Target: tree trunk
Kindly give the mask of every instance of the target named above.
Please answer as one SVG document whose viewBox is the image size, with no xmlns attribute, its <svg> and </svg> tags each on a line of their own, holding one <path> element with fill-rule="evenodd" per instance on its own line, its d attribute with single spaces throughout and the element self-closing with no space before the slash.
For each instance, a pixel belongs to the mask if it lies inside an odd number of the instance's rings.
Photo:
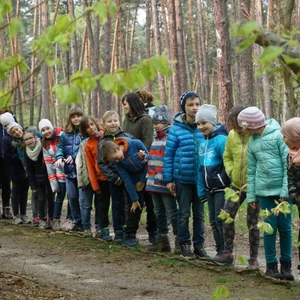
<svg viewBox="0 0 300 300">
<path fill-rule="evenodd" d="M 219 121 L 222 123 L 226 123 L 227 121 L 229 111 L 233 105 L 232 94 L 231 69 L 230 71 L 230 47 L 229 30 L 227 12 L 227 1 L 214 0 L 215 23 L 217 40 L 217 56 L 218 64 L 219 86 Z"/>
</svg>

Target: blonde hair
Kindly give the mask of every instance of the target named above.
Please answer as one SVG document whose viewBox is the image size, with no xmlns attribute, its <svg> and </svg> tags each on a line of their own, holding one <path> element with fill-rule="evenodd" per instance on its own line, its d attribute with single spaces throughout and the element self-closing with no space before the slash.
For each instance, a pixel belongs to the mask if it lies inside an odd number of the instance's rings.
<svg viewBox="0 0 300 300">
<path fill-rule="evenodd" d="M 114 115 L 116 115 L 118 118 L 119 120 L 120 118 L 119 114 L 115 111 L 111 110 L 110 110 L 108 111 L 107 111 L 103 114 L 102 119 L 102 120 L 104 124 L 106 120 L 110 117 Z"/>
</svg>

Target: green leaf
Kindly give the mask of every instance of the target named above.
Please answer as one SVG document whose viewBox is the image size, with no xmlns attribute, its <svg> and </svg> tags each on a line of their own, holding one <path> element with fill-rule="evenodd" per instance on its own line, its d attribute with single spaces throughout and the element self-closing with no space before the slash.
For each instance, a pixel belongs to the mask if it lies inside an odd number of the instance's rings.
<svg viewBox="0 0 300 300">
<path fill-rule="evenodd" d="M 58 84 L 53 87 L 53 89 L 56 93 L 57 98 L 63 103 L 68 104 L 79 102 L 81 101 L 80 95 L 78 90 L 76 87 L 67 85 L 68 84 Z"/>
<path fill-rule="evenodd" d="M 218 218 L 224 221 L 228 219 L 229 217 L 230 219 L 230 214 L 223 209 L 221 209 L 220 214 L 219 212 Z"/>
<path fill-rule="evenodd" d="M 3 21 L 3 16 L 7 15 L 6 14 L 11 12 L 12 10 L 12 4 L 10 0 L 0 0 L 0 23 L 4 22 Z"/>
<path fill-rule="evenodd" d="M 243 23 L 241 27 L 240 26 L 239 34 L 244 36 L 248 36 L 252 33 L 258 31 L 258 32 L 261 31 L 261 27 L 260 26 L 257 22 L 251 21 Z"/>
<path fill-rule="evenodd" d="M 12 97 L 12 93 L 7 91 L 8 90 L 0 90 L 0 109 L 2 109 L 6 108 L 11 101 Z"/>
<path fill-rule="evenodd" d="M 105 24 L 107 20 L 109 11 L 107 7 L 103 1 L 99 2 L 94 3 L 92 7 L 95 13 L 99 18 L 100 25 L 101 24 Z"/>
<path fill-rule="evenodd" d="M 211 296 L 212 300 L 219 300 L 224 299 L 229 297 L 230 293 L 227 287 L 222 285 L 223 286 L 218 286 L 212 294 Z"/>
<path fill-rule="evenodd" d="M 232 217 L 228 217 L 224 222 L 226 224 L 230 224 L 234 221 Z"/>
<path fill-rule="evenodd" d="M 246 258 L 242 255 L 237 255 L 236 260 L 237 258 L 238 263 L 242 265 L 248 265 L 248 262 Z"/>
<path fill-rule="evenodd" d="M 71 80 L 72 84 L 86 93 L 96 88 L 97 84 L 96 79 L 97 81 L 96 77 L 93 77 L 88 69 L 83 69 L 82 71 L 78 71 L 72 75 Z"/>
<path fill-rule="evenodd" d="M 231 25 L 231 32 L 234 37 L 237 37 L 239 34 L 239 29 L 240 25 L 239 23 L 235 23 Z"/>
<path fill-rule="evenodd" d="M 225 193 L 225 199 L 228 200 L 229 200 L 236 203 L 237 202 L 239 201 L 239 192 L 238 190 L 236 191 L 232 189 L 227 187 L 227 189 L 226 187 L 224 191 Z"/>
<path fill-rule="evenodd" d="M 10 34 L 12 38 L 16 36 L 19 32 L 23 30 L 23 23 L 21 19 L 19 18 L 14 18 L 10 20 L 9 26 Z"/>
<path fill-rule="evenodd" d="M 283 53 L 283 49 L 281 47 L 275 46 L 267 46 L 269 47 L 265 47 L 263 52 L 259 59 L 259 62 L 263 65 L 268 66 L 272 63 Z"/>
<path fill-rule="evenodd" d="M 262 209 L 260 212 L 260 216 L 265 219 L 266 218 L 270 216 L 271 212 L 267 209 Z"/>
<path fill-rule="evenodd" d="M 274 230 L 270 224 L 263 221 L 259 221 L 261 222 L 258 222 L 257 226 L 258 228 L 264 230 L 262 231 L 268 233 L 266 234 L 271 234 L 275 231 Z"/>
<path fill-rule="evenodd" d="M 60 66 L 61 64 L 61 59 L 59 58 L 54 58 L 50 56 L 46 56 L 45 59 L 46 64 L 50 67 L 52 67 L 56 65 L 56 66 Z"/>
<path fill-rule="evenodd" d="M 236 49 L 237 52 L 239 53 L 245 50 L 251 46 L 253 45 L 257 38 L 257 35 L 255 34 L 253 34 L 251 35 L 242 42 L 239 45 Z"/>
<path fill-rule="evenodd" d="M 294 64 L 298 66 L 300 66 L 300 59 L 298 58 L 293 58 L 287 55 L 285 55 L 283 54 L 282 56 L 286 64 Z"/>
</svg>

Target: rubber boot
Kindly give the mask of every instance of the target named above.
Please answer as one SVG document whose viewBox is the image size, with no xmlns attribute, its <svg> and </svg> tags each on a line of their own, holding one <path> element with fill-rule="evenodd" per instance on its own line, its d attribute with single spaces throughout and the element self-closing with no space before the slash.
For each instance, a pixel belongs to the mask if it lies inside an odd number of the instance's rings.
<svg viewBox="0 0 300 300">
<path fill-rule="evenodd" d="M 291 270 L 291 261 L 286 261 L 280 260 L 281 266 L 281 271 L 282 279 L 292 281 L 294 281 L 294 277 Z"/>
<path fill-rule="evenodd" d="M 282 279 L 282 275 L 279 273 L 277 263 L 269 263 L 271 264 L 267 264 L 266 275 L 276 279 Z"/>
</svg>

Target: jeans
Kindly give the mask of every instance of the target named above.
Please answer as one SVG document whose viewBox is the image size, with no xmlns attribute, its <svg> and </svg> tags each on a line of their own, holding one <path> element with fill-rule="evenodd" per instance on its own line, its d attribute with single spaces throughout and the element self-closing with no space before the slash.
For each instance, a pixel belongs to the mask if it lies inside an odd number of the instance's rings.
<svg viewBox="0 0 300 300">
<path fill-rule="evenodd" d="M 11 188 L 10 189 L 9 163 L 1 157 L 0 158 L 0 178 L 2 194 L 2 207 L 8 207 L 10 206 Z"/>
<path fill-rule="evenodd" d="M 12 181 L 12 199 L 13 215 L 16 216 L 20 213 L 22 215 L 26 215 L 27 205 L 28 195 L 29 183 L 27 178 L 23 179 L 25 180 L 17 181 Z"/>
<path fill-rule="evenodd" d="M 52 191 L 49 181 L 48 182 L 48 183 L 44 185 L 40 186 L 37 187 L 38 200 L 39 206 L 39 217 L 42 221 L 46 217 L 50 217 L 48 218 L 53 219 L 54 204 L 54 199 L 55 195 Z M 45 210 L 47 210 L 46 214 Z"/>
<path fill-rule="evenodd" d="M 108 217 L 110 205 L 110 193 L 108 181 L 100 180 L 99 183 L 101 191 L 100 196 L 99 206 L 100 218 L 100 230 L 109 226 L 109 217 Z"/>
<path fill-rule="evenodd" d="M 60 219 L 63 205 L 63 202 L 65 198 L 66 192 L 66 183 L 64 182 L 58 182 L 59 186 L 59 192 L 57 192 L 56 197 L 56 199 L 54 205 L 54 219 Z M 69 202 L 68 204 L 67 219 L 72 219 L 71 214 Z"/>
<path fill-rule="evenodd" d="M 264 243 L 266 263 L 268 264 L 273 263 L 277 263 L 276 250 L 276 239 L 277 229 L 279 232 L 280 243 L 280 247 L 281 255 L 280 260 L 290 262 L 292 258 L 292 229 L 291 220 L 292 214 L 290 213 L 285 215 L 281 212 L 277 217 L 273 213 L 263 221 L 270 224 L 274 230 L 272 234 L 264 233 Z M 277 206 L 273 200 L 279 200 L 279 196 L 271 196 L 267 197 L 255 196 L 259 203 L 262 210 L 267 209 L 271 212 L 271 209 Z M 290 200 L 288 204 L 291 204 Z"/>
<path fill-rule="evenodd" d="M 220 191 L 216 192 L 207 192 L 207 199 L 209 211 L 209 218 L 213 233 L 214 238 L 216 245 L 216 249 L 217 253 L 219 253 L 224 250 L 224 237 L 223 222 L 218 216 L 221 210 L 224 206 L 225 200 L 224 195 L 224 191 Z"/>
<path fill-rule="evenodd" d="M 159 234 L 168 234 L 168 219 L 170 219 L 172 226 L 174 235 L 177 236 L 178 232 L 178 210 L 177 206 L 176 199 L 173 195 L 169 194 L 157 193 L 152 193 L 152 199 L 154 206 L 154 210 L 157 220 L 158 230 Z"/>
<path fill-rule="evenodd" d="M 95 217 L 95 228 L 96 230 L 100 230 L 100 194 L 95 193 L 92 188 L 90 184 L 88 186 L 83 189 L 82 190 L 82 220 L 84 229 L 87 230 L 91 228 L 91 212 L 92 208 L 93 198 L 94 196 Z"/>
<path fill-rule="evenodd" d="M 199 199 L 197 193 L 197 184 L 184 184 L 176 182 L 175 184 L 176 188 L 176 196 L 178 203 L 178 236 L 180 245 L 187 244 L 191 245 L 191 241 L 189 227 L 189 221 L 191 209 L 192 206 L 193 222 L 193 239 L 194 247 L 204 246 L 204 204 Z"/>
<path fill-rule="evenodd" d="M 31 202 L 32 211 L 32 215 L 33 219 L 34 217 L 38 217 L 39 215 L 39 197 L 38 192 L 36 192 L 32 191 Z"/>
<path fill-rule="evenodd" d="M 147 217 L 146 215 L 147 223 L 146 229 L 148 233 L 157 232 L 157 223 L 156 216 L 154 212 L 154 207 L 151 193 L 147 192 L 144 192 L 144 201 L 146 209 Z"/>
<path fill-rule="evenodd" d="M 233 252 L 235 232 L 235 225 L 234 220 L 239 209 L 242 204 L 246 198 L 246 193 L 241 191 L 240 197 L 238 202 L 234 202 L 230 200 L 225 200 L 224 210 L 229 213 L 234 222 L 228 224 L 224 223 L 223 225 L 224 229 L 224 234 L 225 244 L 224 249 L 232 253 Z M 250 259 L 257 259 L 258 255 L 258 251 L 260 239 L 260 235 L 259 230 L 257 227 L 260 209 L 257 202 L 256 208 L 254 210 L 248 203 L 247 208 L 247 225 L 249 233 Z"/>
<path fill-rule="evenodd" d="M 81 189 L 78 188 L 77 179 L 78 178 L 66 178 L 66 191 L 68 196 L 68 200 L 70 205 L 72 215 L 73 223 L 76 224 L 82 224 L 81 213 L 79 198 L 81 193 Z"/>
<path fill-rule="evenodd" d="M 139 227 L 139 224 L 142 211 L 144 204 L 144 190 L 142 191 L 137 193 L 139 197 L 139 202 L 142 208 L 141 210 L 137 208 L 135 212 L 130 211 L 132 203 L 129 196 L 126 191 L 125 203 L 126 213 L 125 232 L 129 234 L 136 234 L 137 231 Z"/>
<path fill-rule="evenodd" d="M 123 227 L 125 223 L 125 193 L 124 189 L 125 189 L 123 184 L 119 186 L 111 182 L 109 182 L 109 187 L 111 195 L 112 201 L 112 211 L 113 223 L 114 231 L 118 230 L 123 230 Z"/>
</svg>

